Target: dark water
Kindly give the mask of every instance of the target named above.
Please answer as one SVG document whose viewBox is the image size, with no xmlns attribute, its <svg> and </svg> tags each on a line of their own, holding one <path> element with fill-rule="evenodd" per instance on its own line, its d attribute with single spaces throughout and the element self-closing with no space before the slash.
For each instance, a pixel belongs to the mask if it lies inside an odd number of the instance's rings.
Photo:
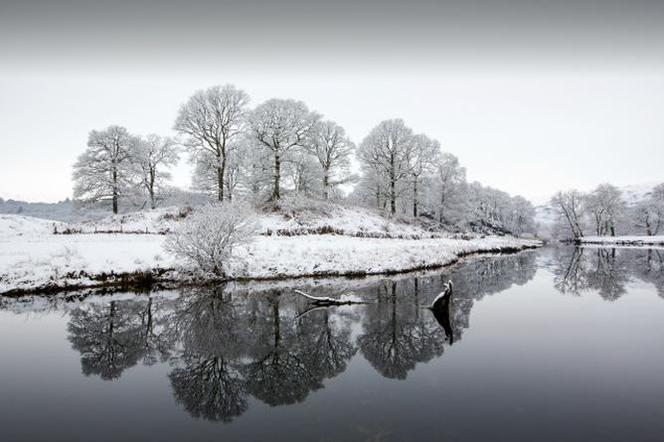
<svg viewBox="0 0 664 442">
<path fill-rule="evenodd" d="M 440 272 L 363 280 L 303 281 L 294 286 L 264 284 L 178 292 L 44 299 L 0 300 L 0 440 L 394 440 L 663 441 L 664 433 L 664 250 L 600 249 L 562 247 L 474 260 Z M 352 292 L 368 304 L 310 310 L 306 301 L 291 294 L 293 287 L 328 296 Z M 455 294 L 447 309 L 434 312 L 423 308 L 435 298 L 448 278 L 455 282 Z"/>
</svg>

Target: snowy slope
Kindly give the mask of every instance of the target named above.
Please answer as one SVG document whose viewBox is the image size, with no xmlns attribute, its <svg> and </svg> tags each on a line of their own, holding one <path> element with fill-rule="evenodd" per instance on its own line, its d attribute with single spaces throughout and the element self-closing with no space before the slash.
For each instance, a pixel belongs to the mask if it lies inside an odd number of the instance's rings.
<svg viewBox="0 0 664 442">
<path fill-rule="evenodd" d="M 69 223 L 62 229 L 57 232 L 60 233 L 67 232 L 72 233 L 120 233 L 143 234 L 147 233 L 156 234 L 162 234 L 170 232 L 178 221 L 184 218 L 188 212 L 188 209 L 173 207 L 166 207 L 153 210 L 138 211 L 125 214 L 112 215 L 97 219 L 92 219 L 73 223 Z"/>
<path fill-rule="evenodd" d="M 16 215 L 0 215 L 0 238 L 5 237 L 38 236 L 52 234 L 55 228 L 64 226 L 60 222 L 41 219 L 28 216 Z"/>
<path fill-rule="evenodd" d="M 154 234 L 82 234 L 54 235 L 52 222 L 17 216 L 1 216 L 0 225 L 0 294 L 17 290 L 25 291 L 69 286 L 94 287 L 120 281 L 130 274 L 148 274 L 152 277 L 173 280 L 190 278 L 189 273 L 184 269 L 177 270 L 178 262 L 162 248 L 166 236 Z M 261 278 L 373 274 L 404 271 L 448 264 L 465 254 L 477 252 L 497 252 L 535 246 L 540 243 L 508 237 L 479 237 L 469 240 L 445 238 L 431 239 L 404 239 L 364 238 L 332 235 L 279 236 L 259 235 L 251 244 L 238 251 L 242 260 L 232 270 L 233 276 L 243 278 Z"/>
</svg>

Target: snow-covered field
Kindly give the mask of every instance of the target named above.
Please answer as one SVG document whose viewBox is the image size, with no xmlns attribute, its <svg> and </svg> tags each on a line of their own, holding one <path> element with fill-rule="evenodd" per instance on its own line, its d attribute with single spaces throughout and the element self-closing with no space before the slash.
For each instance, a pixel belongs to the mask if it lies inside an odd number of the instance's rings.
<svg viewBox="0 0 664 442">
<path fill-rule="evenodd" d="M 647 245 L 664 245 L 664 236 L 661 235 L 657 236 L 589 236 L 578 239 L 581 244 L 595 244 L 618 245 L 632 245 L 636 246 Z"/>
<path fill-rule="evenodd" d="M 109 234 L 105 233 L 54 235 L 54 222 L 12 215 L 1 215 L 0 220 L 0 293 L 68 287 L 93 287 L 116 283 L 129 274 L 148 273 L 159 278 L 171 280 L 188 277 L 185 273 L 177 270 L 178 262 L 162 248 L 166 236 L 157 234 Z M 499 252 L 537 246 L 540 242 L 506 237 L 480 237 L 470 240 L 446 238 L 410 239 L 365 238 L 337 235 L 260 236 L 249 245 L 239 250 L 241 262 L 233 267 L 233 276 L 240 278 L 276 278 L 285 277 L 375 274 L 404 271 L 450 264 L 463 255 L 479 252 Z"/>
<path fill-rule="evenodd" d="M 430 232 L 421 227 L 396 220 L 389 220 L 381 216 L 375 210 L 360 208 L 347 208 L 339 205 L 317 201 L 309 206 L 305 203 L 293 208 L 287 208 L 281 212 L 263 214 L 258 218 L 260 234 L 270 236 L 282 236 L 305 235 L 321 233 L 333 233 L 350 236 L 380 238 L 401 238 L 412 239 L 440 237 L 440 232 Z M 157 209 L 109 216 L 104 218 L 65 224 L 55 222 L 57 233 L 124 233 L 147 234 L 164 234 L 170 232 L 187 213 L 187 210 L 174 207 L 166 207 Z M 54 222 L 50 222 L 52 231 Z"/>
</svg>

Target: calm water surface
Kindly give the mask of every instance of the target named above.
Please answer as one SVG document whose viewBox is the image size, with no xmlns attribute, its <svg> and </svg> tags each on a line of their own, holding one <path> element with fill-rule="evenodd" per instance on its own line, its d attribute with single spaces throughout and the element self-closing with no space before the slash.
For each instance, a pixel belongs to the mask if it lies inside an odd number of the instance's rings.
<svg viewBox="0 0 664 442">
<path fill-rule="evenodd" d="M 300 281 L 296 285 L 260 284 L 142 294 L 0 300 L 0 441 L 91 440 L 413 440 L 664 441 L 664 250 L 559 247 L 506 256 L 475 259 L 443 271 L 361 280 Z M 367 304 L 310 310 L 306 301 L 292 294 L 293 287 L 328 297 L 353 292 Z M 449 278 L 455 282 L 455 294 L 447 309 L 434 312 L 425 309 Z"/>
</svg>

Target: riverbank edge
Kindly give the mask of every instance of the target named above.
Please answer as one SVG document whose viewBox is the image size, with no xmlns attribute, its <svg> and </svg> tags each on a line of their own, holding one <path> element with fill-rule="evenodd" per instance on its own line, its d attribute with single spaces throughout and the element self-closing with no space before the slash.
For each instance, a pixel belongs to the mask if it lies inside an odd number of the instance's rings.
<svg viewBox="0 0 664 442">
<path fill-rule="evenodd" d="M 84 271 L 74 272 L 64 275 L 62 279 L 82 280 L 85 282 L 60 284 L 56 282 L 27 288 L 15 288 L 0 293 L 0 297 L 13 298 L 30 295 L 50 295 L 85 290 L 90 290 L 96 293 L 113 293 L 123 291 L 131 291 L 140 292 L 165 289 L 175 289 L 181 287 L 205 286 L 230 282 L 271 281 L 282 280 L 294 280 L 308 278 L 333 278 L 337 277 L 352 278 L 360 278 L 377 275 L 393 275 L 426 270 L 438 269 L 454 265 L 462 259 L 473 256 L 497 254 L 513 254 L 542 247 L 546 243 L 536 240 L 516 245 L 494 246 L 456 253 L 454 257 L 445 261 L 413 266 L 409 266 L 399 269 L 390 269 L 374 271 L 357 270 L 347 271 L 325 271 L 309 273 L 291 274 L 279 273 L 267 276 L 244 276 L 221 278 L 214 278 L 208 277 L 202 280 L 200 275 L 186 274 L 173 268 L 157 268 L 129 272 L 89 274 Z"/>
</svg>

